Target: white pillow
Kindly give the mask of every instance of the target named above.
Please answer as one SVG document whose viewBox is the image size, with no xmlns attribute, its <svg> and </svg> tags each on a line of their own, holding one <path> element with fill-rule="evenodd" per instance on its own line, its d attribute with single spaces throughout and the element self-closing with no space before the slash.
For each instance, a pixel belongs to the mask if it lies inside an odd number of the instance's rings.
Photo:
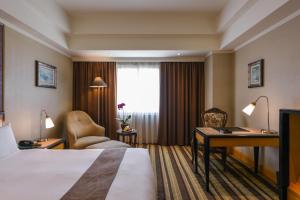
<svg viewBox="0 0 300 200">
<path fill-rule="evenodd" d="M 0 128 L 0 159 L 6 157 L 19 151 L 14 135 L 13 131 L 10 124 L 8 124 L 1 127 Z"/>
</svg>

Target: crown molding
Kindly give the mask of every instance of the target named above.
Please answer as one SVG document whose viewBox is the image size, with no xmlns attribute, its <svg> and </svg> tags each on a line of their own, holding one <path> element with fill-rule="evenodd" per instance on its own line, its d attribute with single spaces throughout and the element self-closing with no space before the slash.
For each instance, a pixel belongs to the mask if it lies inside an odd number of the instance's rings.
<svg viewBox="0 0 300 200">
<path fill-rule="evenodd" d="M 221 12 L 218 17 L 218 23 L 217 32 L 223 32 L 227 29 L 236 21 L 246 12 L 259 0 L 229 0 L 229 1 L 226 6 L 225 6 Z"/>
<path fill-rule="evenodd" d="M 215 50 L 211 51 L 205 55 L 205 59 L 206 58 L 212 55 L 217 54 L 221 54 L 234 53 L 234 50 Z"/>
<path fill-rule="evenodd" d="M 71 54 L 69 50 L 69 49 L 64 48 L 59 45 L 50 44 L 50 43 L 45 41 L 45 39 L 41 39 L 37 36 L 36 36 L 32 33 L 21 28 L 9 22 L 1 17 L 0 18 L 0 24 L 2 24 L 21 34 L 43 45 L 59 53 L 68 57 L 69 58 L 71 58 Z"/>
<path fill-rule="evenodd" d="M 223 33 L 222 38 L 220 44 L 220 49 L 233 49 L 261 32 L 274 24 L 278 21 L 289 15 L 299 9 L 299 5 L 300 1 L 298 0 L 280 0 L 272 1 L 272 4 L 268 1 L 257 0 L 253 5 L 249 7 L 249 9 L 245 12 L 229 27 Z"/>
<path fill-rule="evenodd" d="M 165 34 L 70 34 L 69 37 L 72 38 L 92 38 L 90 39 L 97 38 L 217 38 L 221 35 L 219 34 L 177 34 L 167 33 Z"/>
<path fill-rule="evenodd" d="M 149 57 L 145 58 L 137 57 L 138 58 L 131 57 L 133 58 L 119 57 L 91 57 L 87 56 L 85 57 L 73 57 L 72 60 L 74 62 L 78 61 L 87 62 L 131 62 L 203 62 L 205 61 L 205 57 L 203 56 L 193 56 L 187 57 L 189 56 L 183 57 Z"/>
<path fill-rule="evenodd" d="M 235 48 L 234 51 L 237 51 L 244 47 L 260 38 L 269 33 L 285 24 L 294 19 L 300 15 L 300 9 L 298 10 L 292 14 L 284 18 L 271 26 L 258 34 L 248 40 Z"/>
</svg>

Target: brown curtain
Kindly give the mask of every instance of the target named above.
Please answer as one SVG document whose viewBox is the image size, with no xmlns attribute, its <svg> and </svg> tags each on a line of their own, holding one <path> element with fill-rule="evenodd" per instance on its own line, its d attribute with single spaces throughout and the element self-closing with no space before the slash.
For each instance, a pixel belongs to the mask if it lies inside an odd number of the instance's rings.
<svg viewBox="0 0 300 200">
<path fill-rule="evenodd" d="M 89 87 L 92 83 L 95 77 L 100 76 L 107 84 L 107 88 L 100 88 L 100 110 L 99 125 L 105 127 L 106 131 L 106 135 L 112 139 L 116 139 L 116 100 L 116 63 L 112 62 L 74 62 L 73 66 L 74 68 L 73 73 L 73 83 L 74 87 L 73 92 L 73 110 L 81 110 L 87 112 L 91 116 L 93 120 L 97 123 L 97 97 L 97 88 L 91 88 Z"/>
<path fill-rule="evenodd" d="M 192 130 L 196 127 L 201 125 L 201 113 L 204 109 L 204 63 L 196 62 L 167 62 L 161 63 L 160 76 L 160 104 L 159 127 L 158 143 L 162 145 L 186 145 L 190 144 Z"/>
</svg>

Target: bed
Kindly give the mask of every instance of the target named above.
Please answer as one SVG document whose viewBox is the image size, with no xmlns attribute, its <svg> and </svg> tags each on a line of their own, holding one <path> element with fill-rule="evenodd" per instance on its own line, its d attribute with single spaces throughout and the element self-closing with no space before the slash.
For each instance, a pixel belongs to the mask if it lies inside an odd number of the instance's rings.
<svg viewBox="0 0 300 200">
<path fill-rule="evenodd" d="M 8 136 L 7 132 L 12 132 L 10 126 L 0 128 L 0 199 L 11 200 L 17 200 L 21 199 L 30 200 L 53 200 L 60 199 L 64 200 L 75 199 L 88 199 L 129 200 L 152 200 L 156 199 L 155 181 L 148 151 L 145 149 L 132 148 L 124 149 L 102 150 L 98 149 L 82 150 L 48 150 L 44 149 L 40 150 L 18 150 L 13 136 Z"/>
</svg>

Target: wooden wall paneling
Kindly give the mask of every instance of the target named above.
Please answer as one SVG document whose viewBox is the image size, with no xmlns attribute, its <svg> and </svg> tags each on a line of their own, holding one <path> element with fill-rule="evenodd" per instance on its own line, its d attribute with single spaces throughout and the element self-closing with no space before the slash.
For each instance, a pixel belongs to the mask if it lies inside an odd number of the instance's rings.
<svg viewBox="0 0 300 200">
<path fill-rule="evenodd" d="M 292 114 L 290 116 L 290 136 L 289 140 L 290 146 L 289 152 L 290 152 L 289 158 L 290 160 L 290 179 L 289 194 L 289 199 L 298 199 L 300 200 L 300 184 L 299 182 L 297 183 L 300 177 L 300 159 L 299 155 L 300 149 L 300 115 Z"/>
<path fill-rule="evenodd" d="M 299 155 L 300 149 L 300 115 L 291 115 L 290 118 L 290 173 L 290 182 L 297 182 L 300 176 L 300 159 Z"/>
<path fill-rule="evenodd" d="M 280 109 L 280 124 L 279 131 L 280 137 L 279 160 L 279 184 L 280 200 L 300 200 L 300 165 L 299 153 L 300 149 L 300 110 Z"/>
</svg>

